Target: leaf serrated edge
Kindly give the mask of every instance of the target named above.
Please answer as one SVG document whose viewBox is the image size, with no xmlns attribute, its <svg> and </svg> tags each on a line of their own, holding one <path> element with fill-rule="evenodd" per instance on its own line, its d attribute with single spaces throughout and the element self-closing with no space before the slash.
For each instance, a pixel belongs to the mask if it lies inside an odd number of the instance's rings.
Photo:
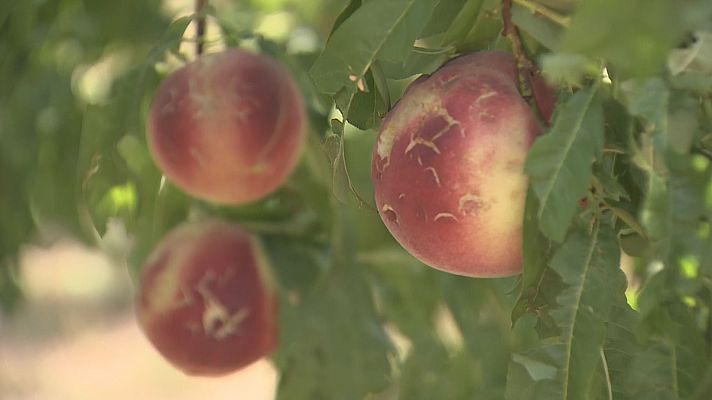
<svg viewBox="0 0 712 400">
<path fill-rule="evenodd" d="M 580 113 L 576 121 L 574 130 L 575 134 L 570 134 L 565 147 L 565 155 L 569 154 L 573 145 L 577 138 L 584 119 L 588 112 L 591 103 L 595 97 L 597 90 L 591 88 L 589 97 L 585 103 L 584 112 Z M 563 162 L 566 157 L 564 157 L 557 165 L 553 178 L 546 180 L 551 183 L 546 185 L 545 195 L 540 197 L 540 207 L 537 216 L 539 220 L 541 220 L 545 209 L 547 208 L 549 197 L 553 191 L 554 184 L 557 180 L 563 166 Z"/>
</svg>

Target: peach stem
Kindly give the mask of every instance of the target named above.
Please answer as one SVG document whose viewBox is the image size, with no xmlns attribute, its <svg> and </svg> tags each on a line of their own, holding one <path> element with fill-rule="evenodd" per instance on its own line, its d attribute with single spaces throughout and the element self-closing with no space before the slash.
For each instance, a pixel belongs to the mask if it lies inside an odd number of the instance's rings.
<svg viewBox="0 0 712 400">
<path fill-rule="evenodd" d="M 204 10 L 207 0 L 197 0 L 195 1 L 196 29 L 196 53 L 199 57 L 203 53 L 203 49 L 204 39 L 206 28 L 206 22 Z"/>
</svg>

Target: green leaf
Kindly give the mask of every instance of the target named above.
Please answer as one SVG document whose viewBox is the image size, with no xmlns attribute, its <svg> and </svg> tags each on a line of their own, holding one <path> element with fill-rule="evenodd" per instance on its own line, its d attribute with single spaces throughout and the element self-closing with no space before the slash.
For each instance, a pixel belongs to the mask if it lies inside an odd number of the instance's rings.
<svg viewBox="0 0 712 400">
<path fill-rule="evenodd" d="M 712 168 L 709 162 L 702 158 L 670 152 L 666 158 L 668 175 L 665 179 L 654 173 L 649 174 L 648 181 L 648 192 L 641 213 L 641 219 L 656 247 L 656 254 L 660 259 L 668 260 L 672 263 L 676 262 L 675 258 L 685 251 L 699 254 L 702 237 L 698 233 L 699 223 L 707 217 L 710 207 L 706 202 L 706 191 L 712 181 Z M 695 160 L 703 161 L 698 164 Z"/>
<path fill-rule="evenodd" d="M 630 367 L 629 390 L 635 394 L 635 399 L 671 399 L 686 398 L 694 393 L 701 381 L 701 376 L 704 371 L 706 361 L 703 355 L 705 349 L 700 337 L 694 338 L 687 337 L 693 339 L 693 343 L 688 342 L 666 339 L 653 341 L 648 347 L 636 354 Z"/>
<path fill-rule="evenodd" d="M 417 74 L 427 74 L 434 71 L 447 61 L 454 49 L 450 48 L 436 49 L 430 49 L 418 47 L 414 47 L 409 55 L 405 59 L 398 62 L 381 62 L 384 73 L 388 78 L 397 80 L 404 79 Z"/>
<path fill-rule="evenodd" d="M 513 324 L 529 309 L 533 309 L 541 305 L 541 301 L 546 299 L 546 295 L 541 293 L 546 281 L 548 254 L 551 244 L 541 233 L 536 216 L 539 209 L 538 199 L 531 188 L 527 193 L 524 216 L 523 235 L 523 269 L 521 281 L 521 293 L 517 302 L 512 311 L 511 319 Z"/>
<path fill-rule="evenodd" d="M 594 372 L 601 361 L 600 356 L 606 333 L 606 324 L 616 294 L 621 294 L 625 287 L 625 279 L 618 267 L 619 256 L 618 247 L 614 233 L 605 227 L 596 228 L 590 237 L 580 231 L 575 231 L 556 253 L 551 262 L 551 266 L 562 278 L 567 287 L 557 299 L 560 308 L 552 311 L 551 315 L 561 329 L 561 338 L 565 346 L 565 357 L 562 366 L 562 392 L 565 399 L 586 398 L 582 395 L 588 392 L 594 381 Z"/>
<path fill-rule="evenodd" d="M 671 51 L 668 60 L 668 67 L 672 75 L 677 75 L 683 72 L 696 72 L 712 76 L 712 32 L 702 31 L 695 32 L 696 41 L 688 47 L 683 49 L 675 49 Z"/>
<path fill-rule="evenodd" d="M 685 90 L 697 93 L 703 95 L 709 95 L 712 91 L 712 75 L 705 74 L 697 72 L 684 72 L 670 78 L 670 82 L 671 86 L 677 89 Z"/>
<path fill-rule="evenodd" d="M 350 177 L 346 163 L 345 154 L 344 127 L 343 123 L 335 119 L 331 121 L 333 134 L 328 135 L 324 141 L 324 146 L 331 165 L 332 179 L 332 191 L 337 200 L 346 204 L 354 204 L 359 207 L 375 209 L 374 207 L 364 199 L 358 192 Z"/>
<path fill-rule="evenodd" d="M 539 346 L 529 350 L 522 354 L 513 354 L 510 363 L 507 379 L 505 400 L 549 400 L 564 399 L 561 388 L 557 382 L 560 374 L 559 370 L 563 357 L 563 345 L 556 341 L 551 340 L 544 342 Z M 550 368 L 555 369 L 556 373 L 550 378 Z"/>
<path fill-rule="evenodd" d="M 9 314 L 16 310 L 16 307 L 19 305 L 22 298 L 22 290 L 17 278 L 16 263 L 7 261 L 0 258 L 0 312 Z"/>
<path fill-rule="evenodd" d="M 461 42 L 456 44 L 458 51 L 463 52 L 471 52 L 478 51 L 482 49 L 493 49 L 498 42 L 506 46 L 505 41 L 499 42 L 503 26 L 501 14 L 501 0 L 484 0 L 475 21 L 471 26 L 465 37 Z M 499 50 L 505 50 L 502 48 L 496 48 Z"/>
<path fill-rule="evenodd" d="M 410 52 L 416 40 L 420 37 L 426 23 L 431 20 L 434 10 L 438 4 L 436 1 L 428 0 L 414 0 L 406 13 L 393 27 L 387 35 L 387 39 L 378 53 L 378 58 L 385 61 L 397 62 L 403 60 Z M 379 0 L 374 2 L 382 3 L 389 0 Z"/>
<path fill-rule="evenodd" d="M 346 116 L 347 121 L 356 127 L 362 130 L 366 130 L 375 126 L 379 123 L 390 107 L 384 98 L 383 92 L 376 83 L 374 77 L 374 67 L 366 73 L 363 83 L 367 91 L 358 91 L 354 92 L 351 88 L 346 88 L 337 94 L 335 98 L 337 106 L 342 113 Z"/>
<path fill-rule="evenodd" d="M 550 314 L 558 327 L 560 335 L 542 341 L 535 347 L 525 352 L 512 355 L 507 383 L 507 399 L 564 399 L 569 400 L 595 398 L 594 393 L 601 393 L 612 386 L 610 372 L 604 350 L 608 322 L 614 306 L 624 305 L 625 278 L 618 266 L 619 254 L 615 234 L 611 228 L 597 223 L 590 235 L 580 229 L 575 230 L 559 248 L 551 260 L 551 267 L 561 278 L 565 287 L 557 297 Z"/>
<path fill-rule="evenodd" d="M 635 357 L 630 372 L 630 384 L 639 398 L 656 393 L 665 393 L 673 398 L 686 398 L 696 391 L 702 382 L 702 378 L 708 359 L 708 347 L 693 309 L 683 303 L 680 298 L 678 273 L 673 269 L 666 268 L 653 276 L 646 284 L 639 296 L 639 310 L 650 341 Z"/>
<path fill-rule="evenodd" d="M 699 106 L 698 100 L 696 97 L 684 92 L 678 91 L 674 91 L 671 96 L 667 120 L 668 121 L 667 140 L 670 149 L 680 154 L 685 154 L 689 153 L 696 136 L 699 130 L 699 123 L 697 113 Z"/>
<path fill-rule="evenodd" d="M 659 125 L 659 129 L 663 129 L 664 120 L 667 110 L 670 94 L 669 90 L 662 79 L 657 77 L 644 80 L 630 80 L 623 83 L 622 89 L 628 110 L 633 115 L 641 117 L 652 123 Z"/>
<path fill-rule="evenodd" d="M 600 65 L 579 54 L 558 52 L 541 55 L 542 74 L 550 81 L 565 84 L 571 86 L 579 86 L 585 76 L 597 76 L 600 72 Z"/>
<path fill-rule="evenodd" d="M 515 3 L 512 8 L 512 22 L 539 42 L 550 50 L 557 50 L 561 37 L 564 32 L 563 28 L 550 20 L 540 15 L 533 13 L 529 10 Z"/>
<path fill-rule="evenodd" d="M 465 6 L 467 0 L 439 0 L 437 6 L 433 11 L 430 20 L 421 33 L 421 37 L 427 37 L 445 32 L 451 25 Z"/>
<path fill-rule="evenodd" d="M 277 399 L 299 400 L 330 399 L 361 400 L 370 394 L 377 393 L 386 387 L 390 370 L 388 359 L 392 350 L 390 342 L 376 316 L 369 287 L 354 264 L 331 269 L 313 289 L 300 292 L 293 292 L 283 299 L 280 313 L 281 345 L 276 356 L 276 361 L 280 371 Z M 295 259 L 291 258 L 283 268 L 291 268 Z"/>
<path fill-rule="evenodd" d="M 334 95 L 345 87 L 354 87 L 362 79 L 378 56 L 388 60 L 399 60 L 406 57 L 422 29 L 425 22 L 435 6 L 434 2 L 423 0 L 383 0 L 381 1 L 370 1 L 359 8 L 335 30 L 322 53 L 312 66 L 310 73 L 318 89 L 324 93 Z"/>
<path fill-rule="evenodd" d="M 443 296 L 456 324 L 463 338 L 465 349 L 476 362 L 488 367 L 472 374 L 472 378 L 480 387 L 489 387 L 487 395 L 481 393 L 482 398 L 502 398 L 506 381 L 508 359 L 513 345 L 517 339 L 512 333 L 510 321 L 507 317 L 513 299 L 508 293 L 512 285 L 512 279 L 488 280 L 476 280 L 443 274 L 442 278 Z"/>
<path fill-rule="evenodd" d="M 607 335 L 604 347 L 605 360 L 610 382 L 609 390 L 615 400 L 637 400 L 629 382 L 629 378 L 633 358 L 642 350 L 635 333 L 639 323 L 639 315 L 633 311 L 627 303 L 624 294 L 620 293 L 616 296 L 610 315 L 610 320 L 607 326 Z"/>
<path fill-rule="evenodd" d="M 193 16 L 185 16 L 177 19 L 170 24 L 156 44 L 151 50 L 148 55 L 145 62 L 144 66 L 151 66 L 163 57 L 166 51 L 170 51 L 177 52 L 186 29 L 193 20 Z"/>
<path fill-rule="evenodd" d="M 485 0 L 471 0 L 466 2 L 462 9 L 455 18 L 445 33 L 442 42 L 442 46 L 450 46 L 455 45 L 463 41 L 476 22 Z"/>
<path fill-rule="evenodd" d="M 636 394 L 636 398 L 642 398 L 654 400 L 680 399 L 679 393 L 677 388 L 676 357 L 673 346 L 669 343 L 659 342 L 636 354 L 630 367 L 631 375 L 629 379 L 630 391 Z"/>
<path fill-rule="evenodd" d="M 578 92 L 561 107 L 550 131 L 538 139 L 531 148 L 525 166 L 526 173 L 530 176 L 531 184 L 540 201 L 538 217 L 542 232 L 555 241 L 562 241 L 578 206 L 577 201 L 584 196 L 591 179 L 591 164 L 603 149 L 603 113 L 600 101 L 596 98 L 596 88 L 588 88 Z"/>
<path fill-rule="evenodd" d="M 537 2 L 549 7 L 565 12 L 569 12 L 575 9 L 583 0 L 538 0 Z"/>
<path fill-rule="evenodd" d="M 557 372 L 557 368 L 554 366 L 528 357 L 520 354 L 513 354 L 512 359 L 513 362 L 520 365 L 526 369 L 526 371 L 533 381 L 539 381 L 547 379 L 551 380 L 555 379 Z"/>
<path fill-rule="evenodd" d="M 463 351 L 451 354 L 436 337 L 430 341 L 415 343 L 401 367 L 402 371 L 398 381 L 399 385 L 398 398 L 412 400 L 429 400 L 438 398 L 449 399 L 498 398 L 497 393 L 488 392 L 491 388 L 479 382 L 473 371 L 478 370 L 478 362 Z"/>
<path fill-rule="evenodd" d="M 0 29 L 2 28 L 5 22 L 8 17 L 12 12 L 12 10 L 15 5 L 15 3 L 19 3 L 19 0 L 3 0 L 1 5 L 0 6 Z"/>
</svg>

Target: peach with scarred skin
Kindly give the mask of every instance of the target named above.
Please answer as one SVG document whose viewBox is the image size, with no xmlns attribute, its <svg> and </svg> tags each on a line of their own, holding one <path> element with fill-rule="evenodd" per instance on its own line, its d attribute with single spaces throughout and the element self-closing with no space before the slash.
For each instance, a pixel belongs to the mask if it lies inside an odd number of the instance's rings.
<svg viewBox="0 0 712 400">
<path fill-rule="evenodd" d="M 522 264 L 522 225 L 527 182 L 523 167 L 529 148 L 543 128 L 526 102 L 519 94 L 515 64 L 511 55 L 499 52 L 479 52 L 453 59 L 429 76 L 421 77 L 410 85 L 401 99 L 384 119 L 373 154 L 372 171 L 376 203 L 381 218 L 394 237 L 406 250 L 429 266 L 455 274 L 477 277 L 500 277 L 520 273 Z M 544 118 L 549 119 L 554 104 L 543 104 Z M 540 92 L 538 98 L 555 99 L 550 93 Z"/>
<path fill-rule="evenodd" d="M 238 205 L 260 199 L 277 189 L 284 182 L 295 167 L 300 156 L 307 127 L 306 111 L 300 92 L 288 72 L 274 60 L 266 56 L 238 49 L 231 49 L 220 53 L 204 55 L 174 72 L 162 82 L 153 99 L 148 122 L 148 141 L 151 152 L 159 167 L 173 183 L 193 196 L 218 203 Z"/>
<path fill-rule="evenodd" d="M 168 233 L 148 257 L 142 270 L 136 308 L 138 322 L 151 343 L 174 366 L 190 375 L 215 376 L 233 372 L 269 354 L 277 345 L 276 297 L 273 293 L 268 264 L 256 239 L 235 225 L 220 220 L 209 220 L 200 222 L 183 224 Z"/>
</svg>

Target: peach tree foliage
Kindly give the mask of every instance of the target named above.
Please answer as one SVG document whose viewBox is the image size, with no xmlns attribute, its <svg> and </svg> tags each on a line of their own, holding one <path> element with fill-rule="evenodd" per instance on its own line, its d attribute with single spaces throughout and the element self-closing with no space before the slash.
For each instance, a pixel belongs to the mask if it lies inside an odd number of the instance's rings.
<svg viewBox="0 0 712 400">
<path fill-rule="evenodd" d="M 501 0 L 365 0 L 312 2 L 282 2 L 300 23 L 315 27 L 321 47 L 309 52 L 291 53 L 287 42 L 254 35 L 260 1 L 236 5 L 216 1 L 211 9 L 229 46 L 249 46 L 280 60 L 297 80 L 309 110 L 311 131 L 299 167 L 284 186 L 264 200 L 239 207 L 219 206 L 191 198 L 162 179 L 149 154 L 144 131 L 149 102 L 165 73 L 155 66 L 177 51 L 191 17 L 170 21 L 159 12 L 159 1 L 105 3 L 63 0 L 36 5 L 21 1 L 0 9 L 0 180 L 0 300 L 8 307 L 20 300 L 21 279 L 14 267 L 18 247 L 38 228 L 61 226 L 127 262 L 135 277 L 144 258 L 166 232 L 191 216 L 208 215 L 234 221 L 261 238 L 276 275 L 279 300 L 280 346 L 272 356 L 280 372 L 278 399 L 708 399 L 712 394 L 712 165 L 712 3 L 705 0 L 514 0 L 510 19 L 521 35 L 521 49 L 556 86 L 558 102 L 552 122 L 534 143 L 523 166 L 529 179 L 523 227 L 523 274 L 512 278 L 476 279 L 441 273 L 414 260 L 389 236 L 374 208 L 370 168 L 372 148 L 383 118 L 418 74 L 430 73 L 456 54 L 485 50 L 513 51 L 511 40 L 503 35 Z M 70 77 L 75 66 L 96 61 L 110 44 L 125 43 L 128 68 L 112 82 L 105 100 L 87 104 L 77 98 Z M 115 246 L 110 239 L 119 220 L 135 243 L 131 249 Z M 50 49 L 66 48 L 69 38 L 83 50 L 54 61 Z M 627 280 L 620 268 L 622 254 L 630 271 Z"/>
</svg>

